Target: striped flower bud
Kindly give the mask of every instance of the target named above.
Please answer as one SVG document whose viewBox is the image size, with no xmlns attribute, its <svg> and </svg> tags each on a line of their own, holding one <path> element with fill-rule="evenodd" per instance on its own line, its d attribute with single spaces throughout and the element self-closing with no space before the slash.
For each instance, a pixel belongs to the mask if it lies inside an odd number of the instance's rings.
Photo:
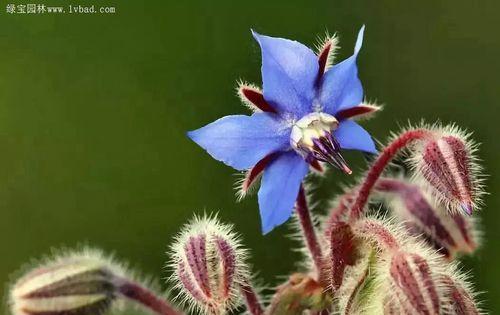
<svg viewBox="0 0 500 315">
<path fill-rule="evenodd" d="M 231 231 L 232 226 L 220 224 L 215 218 L 200 218 L 196 218 L 184 227 L 182 232 L 177 237 L 175 243 L 171 249 L 172 260 L 171 267 L 174 271 L 172 278 L 176 286 L 180 291 L 189 306 L 197 306 L 200 311 L 211 314 L 223 314 L 239 305 L 239 290 L 248 275 L 247 267 L 245 263 L 246 257 L 246 251 L 242 248 L 236 234 Z"/>
<path fill-rule="evenodd" d="M 473 154 L 476 146 L 468 141 L 468 136 L 455 128 L 449 128 L 449 130 L 437 130 L 436 136 L 424 142 L 413 160 L 415 166 L 418 171 L 417 175 L 423 177 L 424 181 L 429 184 L 434 195 L 449 209 L 462 209 L 466 214 L 471 214 L 481 194 L 481 182 L 478 178 L 479 168 L 475 162 Z"/>
<path fill-rule="evenodd" d="M 117 294 L 117 289 L 113 282 L 114 274 L 111 270 L 116 269 L 96 253 L 83 252 L 81 253 L 68 255 L 36 267 L 21 278 L 10 289 L 10 303 L 11 311 L 15 315 L 99 315 L 104 313 L 110 306 Z"/>
<path fill-rule="evenodd" d="M 447 287 L 448 293 L 448 313 L 454 315 L 477 315 L 481 314 L 470 288 L 466 281 L 461 279 L 453 279 L 449 276 L 444 276 L 444 283 Z"/>
<path fill-rule="evenodd" d="M 392 213 L 400 221 L 404 223 L 411 235 L 418 236 L 422 236 L 428 244 L 434 247 L 445 256 L 451 259 L 457 254 L 462 253 L 470 254 L 478 247 L 478 233 L 474 218 L 466 216 L 461 213 L 449 213 L 440 205 L 436 205 L 431 201 L 432 199 L 420 186 L 414 185 L 401 180 L 384 178 L 378 181 L 377 186 L 377 190 L 387 193 L 392 197 L 389 203 Z"/>
<path fill-rule="evenodd" d="M 441 301 L 433 272 L 427 260 L 421 256 L 413 253 L 401 252 L 397 252 L 392 258 L 389 269 L 390 281 L 393 294 L 400 303 L 401 309 L 413 311 L 409 314 L 436 315 L 441 314 Z"/>
<path fill-rule="evenodd" d="M 369 295 L 367 304 L 364 308 L 366 314 L 405 314 L 438 315 L 443 314 L 443 304 L 448 300 L 443 289 L 442 277 L 449 272 L 447 262 L 428 246 L 406 232 L 403 226 L 387 220 L 362 219 L 353 226 L 353 230 L 356 236 L 371 242 L 378 251 L 372 261 L 373 286 Z"/>
</svg>

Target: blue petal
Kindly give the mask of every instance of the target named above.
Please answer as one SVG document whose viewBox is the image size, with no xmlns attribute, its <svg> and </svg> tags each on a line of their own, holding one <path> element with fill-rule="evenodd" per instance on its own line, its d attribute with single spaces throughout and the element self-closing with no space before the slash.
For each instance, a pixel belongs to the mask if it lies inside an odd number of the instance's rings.
<svg viewBox="0 0 500 315">
<path fill-rule="evenodd" d="M 263 233 L 267 235 L 273 228 L 282 224 L 288 220 L 292 213 L 301 183 L 308 171 L 308 165 L 303 158 L 293 151 L 290 151 L 282 154 L 267 167 L 264 172 L 258 196 Z"/>
<path fill-rule="evenodd" d="M 334 131 L 334 135 L 338 141 L 342 149 L 347 149 L 358 150 L 371 153 L 377 153 L 377 151 L 374 142 L 369 133 L 358 124 L 351 120 L 347 120 L 341 122 L 338 128 Z"/>
<path fill-rule="evenodd" d="M 317 78 L 319 66 L 317 57 L 314 52 L 305 46 L 298 42 L 280 38 L 275 38 L 258 34 L 252 31 L 254 37 L 260 45 L 262 53 L 262 66 L 263 94 L 265 99 L 280 113 L 290 113 L 299 118 L 311 111 L 312 103 L 315 96 L 315 82 Z"/>
<path fill-rule="evenodd" d="M 251 116 L 239 115 L 227 116 L 194 131 L 188 132 L 188 136 L 195 142 L 203 148 L 214 158 L 238 170 L 242 170 L 250 168 L 267 155 L 273 152 L 280 150 L 287 149 L 289 145 L 289 141 L 290 127 L 286 126 L 283 122 L 272 115 L 265 113 L 256 113 Z"/>
<path fill-rule="evenodd" d="M 350 57 L 342 62 L 330 68 L 323 76 L 319 96 L 319 100 L 323 107 L 323 111 L 330 114 L 335 115 L 338 111 L 356 106 L 362 102 L 363 96 L 363 90 L 361 82 L 358 77 L 358 71 L 356 63 L 357 56 L 362 45 L 364 30 L 364 25 L 359 32 L 355 47 L 354 54 Z"/>
</svg>

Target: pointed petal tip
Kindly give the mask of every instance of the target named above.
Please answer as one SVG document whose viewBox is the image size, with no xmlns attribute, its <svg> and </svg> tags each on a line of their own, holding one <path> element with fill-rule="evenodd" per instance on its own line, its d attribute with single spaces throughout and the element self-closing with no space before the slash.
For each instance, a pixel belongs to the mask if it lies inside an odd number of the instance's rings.
<svg viewBox="0 0 500 315">
<path fill-rule="evenodd" d="M 196 139 L 196 130 L 192 130 L 187 132 L 186 131 L 186 136 L 193 141 L 195 141 L 196 143 L 195 137 Z"/>
<path fill-rule="evenodd" d="M 266 235 L 270 233 L 274 228 L 274 226 L 265 226 L 263 222 L 262 224 L 262 235 Z"/>
<path fill-rule="evenodd" d="M 255 40 L 260 43 L 260 38 L 261 34 L 260 34 L 253 29 L 250 29 L 252 35 Z"/>
<path fill-rule="evenodd" d="M 358 54 L 359 52 L 362 47 L 363 37 L 364 37 L 365 25 L 363 25 L 360 30 L 359 29 L 358 35 L 355 46 L 354 53 L 354 54 Z"/>
</svg>

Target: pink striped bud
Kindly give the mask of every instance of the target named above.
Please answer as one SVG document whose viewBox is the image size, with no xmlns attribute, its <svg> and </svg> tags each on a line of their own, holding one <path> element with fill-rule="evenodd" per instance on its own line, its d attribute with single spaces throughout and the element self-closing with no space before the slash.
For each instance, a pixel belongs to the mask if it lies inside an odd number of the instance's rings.
<svg viewBox="0 0 500 315">
<path fill-rule="evenodd" d="M 479 168 L 476 164 L 473 154 L 475 146 L 469 143 L 466 135 L 459 131 L 453 129 L 448 131 L 437 132 L 438 136 L 432 138 L 424 143 L 418 155 L 413 159 L 419 173 L 430 186 L 434 195 L 450 210 L 461 209 L 467 214 L 471 214 L 481 194 L 481 186 L 478 177 Z"/>
<path fill-rule="evenodd" d="M 400 308 L 404 310 L 411 310 L 410 314 L 435 315 L 441 314 L 441 302 L 438 289 L 434 279 L 435 277 L 427 260 L 416 254 L 404 252 L 397 252 L 391 259 L 389 269 L 390 281 L 392 290 L 391 293 L 400 304 Z"/>
<path fill-rule="evenodd" d="M 99 315 L 104 313 L 110 306 L 118 293 L 118 289 L 115 283 L 115 267 L 111 265 L 100 257 L 98 253 L 83 252 L 59 258 L 37 267 L 18 280 L 10 289 L 10 304 L 13 315 Z"/>
<path fill-rule="evenodd" d="M 384 178 L 379 180 L 376 189 L 383 192 L 390 193 L 393 197 L 390 203 L 390 207 L 394 216 L 400 221 L 405 223 L 409 233 L 415 236 L 421 235 L 429 244 L 434 247 L 444 255 L 449 258 L 453 258 L 457 253 L 472 253 L 477 247 L 478 233 L 476 229 L 474 219 L 459 213 L 449 213 L 439 205 L 433 205 L 430 196 L 417 185 L 413 185 L 401 180 Z"/>
<path fill-rule="evenodd" d="M 215 218 L 196 218 L 184 227 L 171 249 L 172 259 L 171 266 L 174 271 L 172 278 L 189 306 L 195 305 L 203 312 L 213 314 L 222 314 L 235 307 L 239 304 L 239 288 L 248 275 L 247 267 L 245 263 L 246 251 L 242 249 L 237 236 L 231 231 L 232 227 L 228 225 L 222 225 Z"/>
<path fill-rule="evenodd" d="M 470 292 L 471 291 L 465 282 L 460 280 L 456 281 L 447 275 L 444 279 L 444 282 L 448 290 L 449 300 L 449 314 L 456 315 L 477 315 L 482 314 L 477 306 L 473 296 Z"/>
</svg>

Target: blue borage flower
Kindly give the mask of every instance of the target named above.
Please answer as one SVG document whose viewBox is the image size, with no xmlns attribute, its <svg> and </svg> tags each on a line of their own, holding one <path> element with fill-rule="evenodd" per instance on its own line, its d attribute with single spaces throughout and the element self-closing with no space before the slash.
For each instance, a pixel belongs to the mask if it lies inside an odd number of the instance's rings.
<svg viewBox="0 0 500 315">
<path fill-rule="evenodd" d="M 244 189 L 249 187 L 259 175 L 263 173 L 258 197 L 263 233 L 267 233 L 290 218 L 302 182 L 309 170 L 309 166 L 321 170 L 321 162 L 330 163 L 350 175 L 351 171 L 340 153 L 341 149 L 350 149 L 373 153 L 377 152 L 373 140 L 365 130 L 350 118 L 376 111 L 376 106 L 362 104 L 363 98 L 363 89 L 357 73 L 356 59 L 362 45 L 364 25 L 359 32 L 353 55 L 340 63 L 330 67 L 327 65 L 334 52 L 335 37 L 327 39 L 318 55 L 299 42 L 261 35 L 252 31 L 253 36 L 259 44 L 262 52 L 262 69 L 263 91 L 244 84 L 240 86 L 239 93 L 248 104 L 252 104 L 256 109 L 252 116 L 240 115 L 226 116 L 197 130 L 188 133 L 189 137 L 208 152 L 212 157 L 238 170 L 249 170 L 244 185 Z"/>
</svg>

